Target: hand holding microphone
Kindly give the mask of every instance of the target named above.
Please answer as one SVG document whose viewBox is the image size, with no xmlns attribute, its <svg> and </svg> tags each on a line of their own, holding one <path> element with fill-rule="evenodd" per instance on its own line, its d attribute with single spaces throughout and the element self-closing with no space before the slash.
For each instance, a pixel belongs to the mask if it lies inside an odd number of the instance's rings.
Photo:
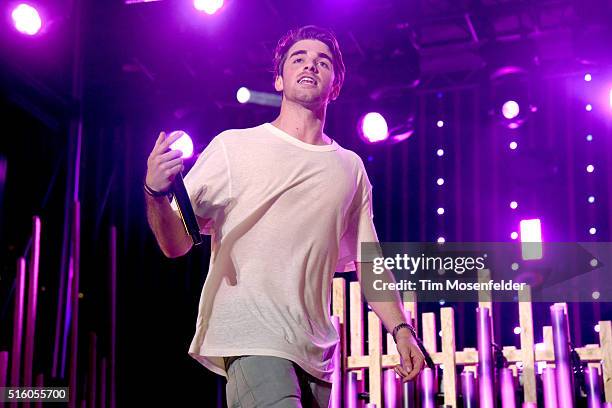
<svg viewBox="0 0 612 408">
<path fill-rule="evenodd" d="M 191 237 L 194 244 L 198 245 L 203 241 L 199 230 L 199 226 L 185 186 L 181 172 L 184 168 L 183 163 L 183 157 L 189 157 L 193 151 L 193 145 L 188 135 L 182 131 L 174 131 L 167 138 L 164 132 L 161 132 L 147 162 L 147 174 L 145 179 L 144 188 L 147 193 L 155 197 L 168 196 L 174 196 L 186 231 Z M 186 150 L 181 145 L 181 140 L 187 140 L 189 145 Z"/>
</svg>

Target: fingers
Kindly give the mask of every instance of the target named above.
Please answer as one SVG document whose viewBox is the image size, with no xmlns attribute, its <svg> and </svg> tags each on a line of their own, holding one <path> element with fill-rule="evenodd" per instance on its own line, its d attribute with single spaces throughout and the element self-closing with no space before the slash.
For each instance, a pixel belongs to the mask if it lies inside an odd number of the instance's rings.
<svg viewBox="0 0 612 408">
<path fill-rule="evenodd" d="M 182 157 L 182 151 L 178 150 L 171 150 L 167 152 L 160 155 L 159 158 L 161 163 L 165 162 Z"/>
<path fill-rule="evenodd" d="M 415 350 L 410 350 L 407 358 L 400 357 L 401 365 L 396 366 L 395 369 L 396 373 L 401 377 L 403 383 L 412 380 L 417 377 L 423 367 L 424 363 L 424 358 L 420 352 L 415 352 Z"/>
<path fill-rule="evenodd" d="M 160 168 L 163 170 L 168 170 L 173 168 L 180 164 L 182 168 L 183 159 L 180 157 L 175 159 L 164 162 L 160 164 Z"/>
<path fill-rule="evenodd" d="M 183 134 L 182 132 L 175 132 L 173 133 L 172 133 L 161 142 L 160 146 L 161 152 L 165 152 L 169 149 L 170 145 L 180 138 Z"/>
<path fill-rule="evenodd" d="M 413 356 L 412 363 L 412 370 L 407 370 L 409 371 L 406 380 L 407 381 L 414 379 L 420 372 L 422 368 L 424 363 L 424 359 L 419 355 L 420 356 Z"/>
</svg>

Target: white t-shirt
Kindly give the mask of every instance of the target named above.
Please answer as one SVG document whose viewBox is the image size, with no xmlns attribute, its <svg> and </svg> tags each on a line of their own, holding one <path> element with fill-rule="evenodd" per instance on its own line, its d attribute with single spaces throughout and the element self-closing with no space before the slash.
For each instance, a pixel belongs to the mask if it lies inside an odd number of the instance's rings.
<svg viewBox="0 0 612 408">
<path fill-rule="evenodd" d="M 328 145 L 312 145 L 299 140 L 268 123 L 253 128 L 225 131 L 213 139 L 185 177 L 185 184 L 203 233 L 212 234 L 212 252 L 208 275 L 202 289 L 195 334 L 189 349 L 189 354 L 215 373 L 226 375 L 221 356 L 266 355 L 289 359 L 317 378 L 329 381 L 333 370 L 331 358 L 339 337 L 330 320 L 331 289 L 334 272 L 354 270 L 354 260 L 360 260 L 360 242 L 378 242 L 372 219 L 371 186 L 361 159 L 353 152 L 340 147 L 335 141 Z"/>
</svg>

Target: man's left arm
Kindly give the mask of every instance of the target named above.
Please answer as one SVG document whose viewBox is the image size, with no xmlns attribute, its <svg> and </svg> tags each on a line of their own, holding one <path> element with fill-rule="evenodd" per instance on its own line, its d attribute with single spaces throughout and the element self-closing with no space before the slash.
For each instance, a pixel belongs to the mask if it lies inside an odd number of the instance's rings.
<svg viewBox="0 0 612 408">
<path fill-rule="evenodd" d="M 414 379 L 420 372 L 423 367 L 425 359 L 417 344 L 416 340 L 408 328 L 402 327 L 397 331 L 395 339 L 398 352 L 400 356 L 400 365 L 395 367 L 396 373 L 401 377 L 403 382 Z M 369 301 L 367 298 L 367 291 L 364 291 L 368 303 L 372 309 L 380 319 L 390 334 L 400 323 L 407 323 L 403 310 L 403 306 L 398 292 L 394 292 L 394 299 L 385 301 Z M 358 279 L 363 288 L 362 274 L 360 262 L 355 262 Z M 385 270 L 386 278 L 390 281 L 395 281 L 391 271 Z"/>
</svg>

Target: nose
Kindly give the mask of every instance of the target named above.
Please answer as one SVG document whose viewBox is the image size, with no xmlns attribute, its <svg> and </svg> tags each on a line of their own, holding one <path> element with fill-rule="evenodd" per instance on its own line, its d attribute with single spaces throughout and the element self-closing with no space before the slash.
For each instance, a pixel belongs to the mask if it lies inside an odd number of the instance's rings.
<svg viewBox="0 0 612 408">
<path fill-rule="evenodd" d="M 318 72 L 316 64 L 315 65 L 314 61 L 307 61 L 304 66 L 304 70 L 307 71 Z"/>
</svg>

